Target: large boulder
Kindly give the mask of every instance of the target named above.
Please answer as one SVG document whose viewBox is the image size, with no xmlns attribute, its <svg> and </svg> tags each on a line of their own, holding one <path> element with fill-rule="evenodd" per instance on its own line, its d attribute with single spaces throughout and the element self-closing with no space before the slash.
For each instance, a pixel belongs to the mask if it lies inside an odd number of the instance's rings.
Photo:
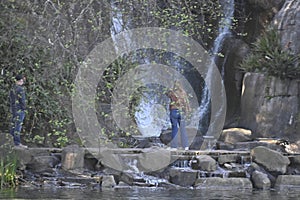
<svg viewBox="0 0 300 200">
<path fill-rule="evenodd" d="M 273 77 L 268 77 L 262 74 L 252 73 L 247 73 L 244 77 L 244 81 L 241 102 L 241 111 L 240 126 L 252 130 L 253 137 L 270 137 L 287 138 L 292 141 L 300 139 L 299 131 L 300 123 L 299 119 L 300 86 L 297 80 L 283 80 Z"/>
<path fill-rule="evenodd" d="M 299 190 L 300 188 L 300 175 L 279 175 L 277 179 L 275 184 L 275 188 L 281 190 L 288 190 L 295 189 Z"/>
<path fill-rule="evenodd" d="M 27 164 L 27 168 L 32 171 L 37 173 L 40 172 L 52 171 L 60 162 L 60 160 L 55 156 L 35 156 L 31 162 Z"/>
<path fill-rule="evenodd" d="M 197 157 L 193 160 L 191 165 L 192 169 L 205 171 L 212 172 L 210 171 L 215 171 L 217 168 L 217 164 L 216 160 L 211 157 L 212 156 L 204 155 L 198 155 L 200 156 L 195 156 Z"/>
<path fill-rule="evenodd" d="M 273 23 L 274 27 L 281 33 L 281 40 L 282 46 L 286 48 L 295 54 L 299 54 L 300 52 L 300 42 L 299 38 L 300 32 L 300 15 L 298 14 L 300 11 L 300 1 L 298 0 L 288 0 L 290 1 L 286 1 L 282 8 L 276 15 L 274 18 Z"/>
<path fill-rule="evenodd" d="M 198 174 L 198 172 L 193 170 L 188 170 L 181 168 L 171 168 L 170 171 L 170 181 L 171 183 L 185 187 L 188 187 L 193 186 L 197 178 Z"/>
<path fill-rule="evenodd" d="M 253 159 L 253 161 L 261 165 L 267 170 L 270 172 L 272 172 L 280 174 L 285 174 L 287 170 L 287 167 L 290 163 L 290 161 L 288 157 L 284 156 L 280 153 L 278 152 L 262 146 L 258 147 L 257 147 L 251 150 L 251 155 Z"/>
<path fill-rule="evenodd" d="M 253 184 L 255 188 L 260 189 L 266 190 L 271 188 L 271 182 L 269 178 L 268 179 L 268 175 L 262 172 L 256 170 L 252 173 L 252 177 L 251 177 Z"/>
<path fill-rule="evenodd" d="M 238 142 L 243 142 L 250 141 L 251 139 L 251 134 L 252 134 L 251 130 L 249 130 L 241 128 L 231 128 L 227 129 L 224 129 L 221 134 L 220 140 L 225 142 L 226 143 L 234 144 Z"/>
</svg>

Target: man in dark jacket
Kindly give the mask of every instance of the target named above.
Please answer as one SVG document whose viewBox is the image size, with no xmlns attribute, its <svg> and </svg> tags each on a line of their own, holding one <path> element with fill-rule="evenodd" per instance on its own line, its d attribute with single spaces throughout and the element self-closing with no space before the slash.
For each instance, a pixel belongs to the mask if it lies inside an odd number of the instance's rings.
<svg viewBox="0 0 300 200">
<path fill-rule="evenodd" d="M 10 133 L 13 137 L 15 146 L 25 148 L 27 148 L 27 146 L 21 144 L 20 139 L 20 134 L 24 118 L 25 118 L 26 102 L 25 95 L 25 91 L 23 87 L 23 85 L 25 81 L 25 77 L 21 75 L 20 75 L 15 76 L 16 82 L 10 92 L 10 106 L 12 117 L 12 126 L 10 132 Z"/>
</svg>

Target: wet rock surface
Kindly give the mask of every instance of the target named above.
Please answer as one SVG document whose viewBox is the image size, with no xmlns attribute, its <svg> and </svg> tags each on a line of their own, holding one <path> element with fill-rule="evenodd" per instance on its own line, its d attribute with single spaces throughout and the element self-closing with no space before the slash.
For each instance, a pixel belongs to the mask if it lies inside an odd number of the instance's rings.
<svg viewBox="0 0 300 200">
<path fill-rule="evenodd" d="M 215 171 L 217 168 L 217 164 L 216 160 L 211 157 L 207 155 L 198 155 L 200 156 L 196 156 L 194 160 L 192 161 L 191 165 L 192 169 L 200 170 L 205 171 L 212 172 L 210 171 Z"/>
<path fill-rule="evenodd" d="M 262 172 L 258 171 L 254 171 L 252 174 L 252 181 L 255 188 L 266 190 L 271 188 L 271 182 L 269 178 L 268 179 L 268 175 Z"/>
<path fill-rule="evenodd" d="M 164 168 L 159 170 L 148 172 L 142 170 L 139 166 L 138 162 L 127 162 L 129 166 L 126 171 L 118 171 L 102 165 L 102 161 L 92 157 L 88 151 L 69 158 L 69 163 L 76 163 L 75 159 L 84 160 L 83 166 L 79 165 L 76 169 L 63 167 L 63 152 L 82 152 L 82 148 L 77 146 L 72 146 L 65 149 L 28 149 L 24 151 L 16 150 L 20 157 L 23 176 L 23 183 L 38 187 L 88 187 L 101 189 L 102 188 L 137 187 L 161 187 L 168 188 L 189 187 L 197 189 L 205 188 L 230 189 L 250 189 L 254 188 L 268 190 L 273 188 L 280 189 L 285 189 L 289 183 L 296 189 L 300 185 L 298 181 L 300 176 L 299 161 L 299 156 L 294 154 L 289 156 L 286 152 L 273 150 L 265 146 L 257 146 L 252 149 L 240 151 L 216 149 L 211 151 L 181 150 L 161 149 L 163 152 L 168 151 L 172 158 L 172 162 Z M 118 149 L 114 151 L 118 154 L 132 155 L 132 161 L 140 157 L 143 152 L 153 151 L 157 153 L 158 147 L 153 148 L 143 149 Z M 245 142 L 240 142 L 240 145 L 250 146 Z M 290 179 L 287 177 L 294 177 Z"/>
<path fill-rule="evenodd" d="M 245 127 L 253 131 L 252 138 L 285 138 L 294 141 L 300 140 L 298 132 L 299 121 L 297 120 L 299 113 L 299 85 L 298 80 L 282 80 L 278 78 L 265 76 L 267 75 L 253 73 L 247 73 L 244 77 L 244 81 L 243 83 L 244 87 L 241 99 L 241 111 L 240 126 Z"/>
<path fill-rule="evenodd" d="M 261 165 L 267 169 L 268 171 L 283 174 L 285 174 L 287 170 L 287 167 L 290 163 L 290 159 L 289 161 L 288 157 L 284 156 L 279 152 L 269 149 L 265 147 L 257 147 L 253 149 L 252 148 L 251 154 L 253 161 Z"/>
<path fill-rule="evenodd" d="M 196 181 L 195 186 L 198 189 L 203 189 L 208 188 L 212 189 L 225 190 L 231 189 L 229 190 L 237 190 L 241 189 L 243 190 L 247 189 L 251 189 L 253 188 L 252 184 L 250 180 L 246 178 L 225 178 L 213 177 L 211 178 L 200 178 Z"/>
<path fill-rule="evenodd" d="M 279 175 L 277 179 L 275 184 L 275 188 L 281 190 L 288 190 L 295 189 L 300 189 L 300 176 L 298 175 Z"/>
</svg>

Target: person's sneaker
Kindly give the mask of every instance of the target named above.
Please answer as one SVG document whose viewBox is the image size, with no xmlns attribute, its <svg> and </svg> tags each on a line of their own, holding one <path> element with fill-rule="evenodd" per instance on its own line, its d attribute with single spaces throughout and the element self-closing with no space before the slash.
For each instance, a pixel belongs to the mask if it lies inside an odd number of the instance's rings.
<svg viewBox="0 0 300 200">
<path fill-rule="evenodd" d="M 189 147 L 185 147 L 184 151 L 185 150 L 189 150 Z"/>
<path fill-rule="evenodd" d="M 28 146 L 24 145 L 20 143 L 20 144 L 15 146 L 15 147 L 22 148 L 28 148 Z"/>
</svg>

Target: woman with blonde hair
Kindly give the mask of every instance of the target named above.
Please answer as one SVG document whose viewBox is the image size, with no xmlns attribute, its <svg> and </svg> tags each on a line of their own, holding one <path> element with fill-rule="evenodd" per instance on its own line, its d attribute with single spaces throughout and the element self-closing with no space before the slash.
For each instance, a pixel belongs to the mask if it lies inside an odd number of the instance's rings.
<svg viewBox="0 0 300 200">
<path fill-rule="evenodd" d="M 172 90 L 169 90 L 167 94 L 171 101 L 169 106 L 170 114 L 170 119 L 172 126 L 172 135 L 171 148 L 177 148 L 178 144 L 178 128 L 180 128 L 181 138 L 181 142 L 182 146 L 185 150 L 189 149 L 187 133 L 186 132 L 185 116 L 190 112 L 190 108 L 188 98 L 188 96 L 182 87 L 182 86 L 179 81 L 175 81 L 174 86 Z"/>
</svg>

